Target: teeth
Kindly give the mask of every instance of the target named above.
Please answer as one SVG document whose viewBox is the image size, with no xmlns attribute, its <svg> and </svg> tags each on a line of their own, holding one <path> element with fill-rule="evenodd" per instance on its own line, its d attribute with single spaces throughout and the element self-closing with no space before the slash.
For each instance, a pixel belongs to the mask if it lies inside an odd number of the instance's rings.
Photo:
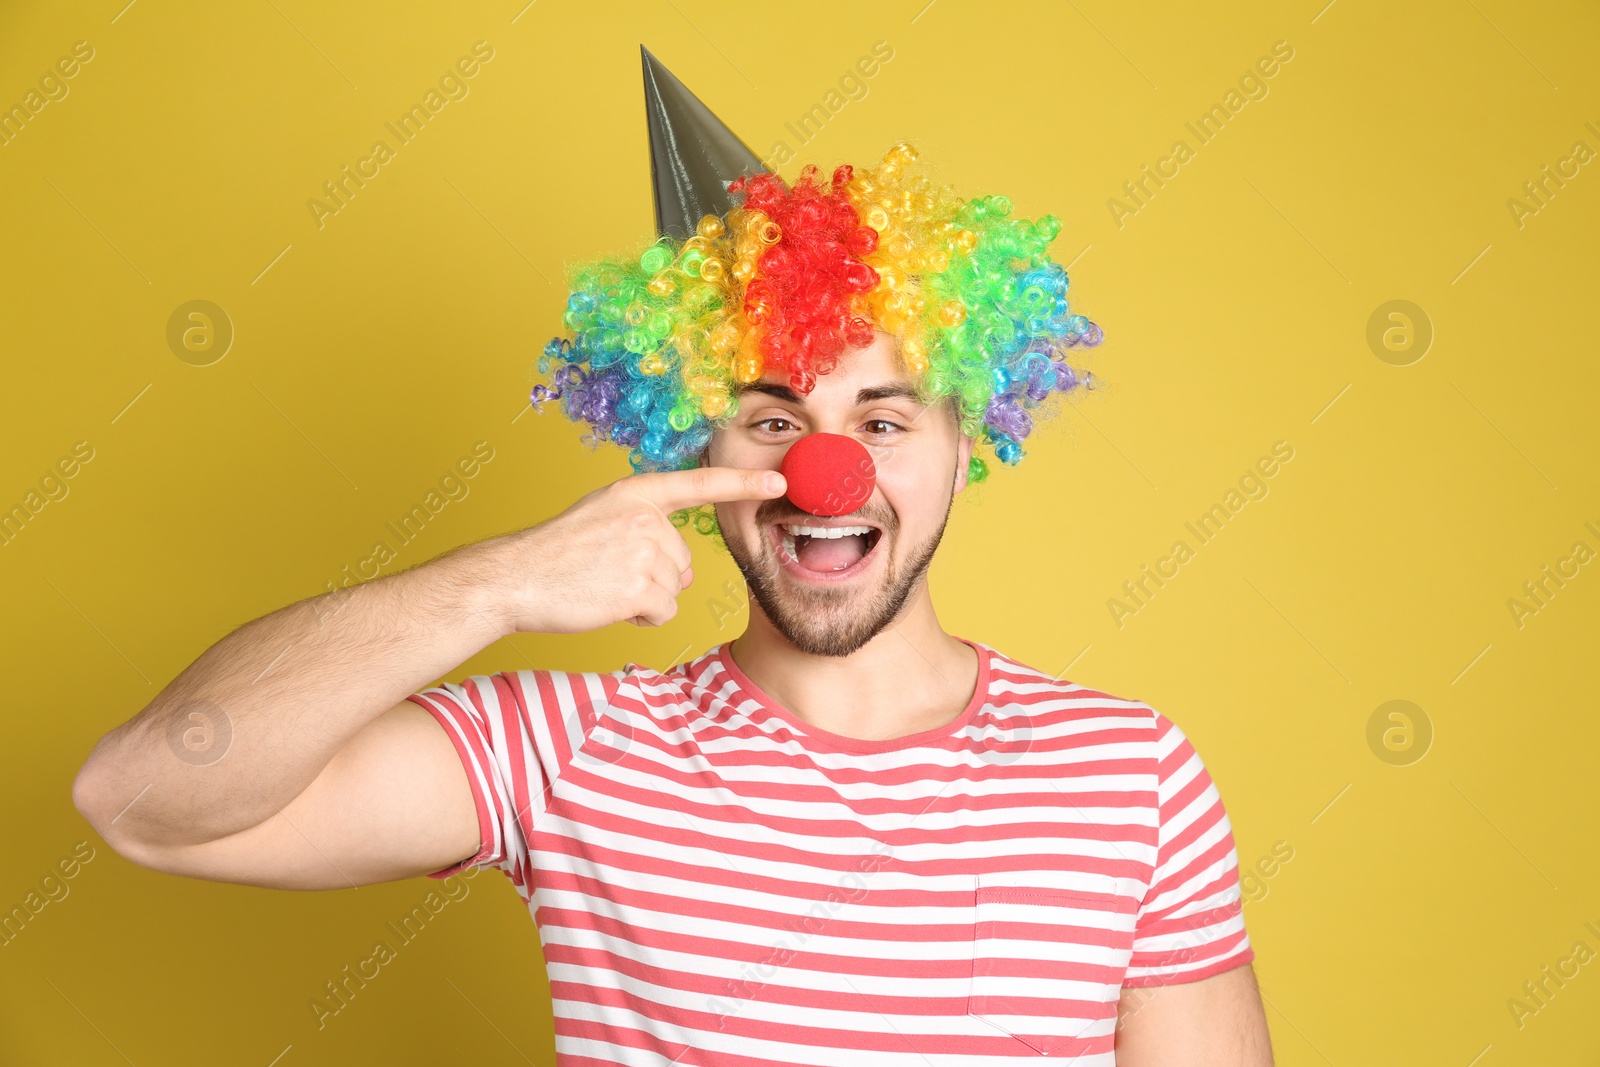
<svg viewBox="0 0 1600 1067">
<path fill-rule="evenodd" d="M 794 537 L 803 535 L 808 537 L 833 539 L 844 536 L 869 534 L 873 528 L 866 526 L 826 527 L 810 527 L 794 524 L 785 524 L 783 527 L 786 532 L 786 543 L 791 543 Z"/>
</svg>

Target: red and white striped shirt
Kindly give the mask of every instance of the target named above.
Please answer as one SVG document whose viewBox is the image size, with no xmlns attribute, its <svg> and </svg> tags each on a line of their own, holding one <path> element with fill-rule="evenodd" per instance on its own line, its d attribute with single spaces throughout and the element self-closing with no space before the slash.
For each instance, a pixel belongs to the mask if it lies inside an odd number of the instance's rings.
<svg viewBox="0 0 1600 1067">
<path fill-rule="evenodd" d="M 1147 705 L 1050 677 L 975 641 L 979 683 L 966 710 L 946 726 L 890 741 L 859 741 L 817 729 L 778 705 L 743 674 L 723 644 L 664 673 L 632 663 L 612 673 L 519 670 L 445 683 L 409 697 L 436 716 L 459 750 L 477 802 L 482 844 L 477 856 L 430 876 L 440 879 L 470 866 L 494 866 L 506 872 L 533 913 L 545 951 L 561 1067 L 632 1065 L 971 1067 L 1045 1055 L 1088 1067 L 1111 1067 L 1120 990 L 1197 980 L 1250 962 L 1232 831 L 1216 789 L 1183 732 Z"/>
</svg>

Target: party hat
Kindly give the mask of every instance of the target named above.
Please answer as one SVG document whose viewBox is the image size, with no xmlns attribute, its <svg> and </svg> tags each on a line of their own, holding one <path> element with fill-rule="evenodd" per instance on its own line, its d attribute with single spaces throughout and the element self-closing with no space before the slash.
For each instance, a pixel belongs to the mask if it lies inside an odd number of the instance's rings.
<svg viewBox="0 0 1600 1067">
<path fill-rule="evenodd" d="M 708 214 L 722 217 L 739 202 L 726 188 L 735 179 L 768 171 L 754 153 L 697 97 L 641 44 L 646 108 L 658 235 L 684 239 L 694 234 L 701 218 Z"/>
</svg>

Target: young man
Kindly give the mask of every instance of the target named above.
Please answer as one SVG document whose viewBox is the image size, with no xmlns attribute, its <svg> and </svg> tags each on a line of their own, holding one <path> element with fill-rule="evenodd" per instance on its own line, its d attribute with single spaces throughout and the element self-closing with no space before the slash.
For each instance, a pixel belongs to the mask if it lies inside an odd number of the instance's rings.
<svg viewBox="0 0 1600 1067">
<path fill-rule="evenodd" d="M 1042 1056 L 1087 1067 L 1260 1067 L 1272 1061 L 1242 918 L 1234 840 L 1216 789 L 1182 732 L 1149 706 L 1058 679 L 940 627 L 925 580 L 953 501 L 974 472 L 974 412 L 953 393 L 931 398 L 913 334 L 852 326 L 850 344 L 816 344 L 821 374 L 792 358 L 724 382 L 733 400 L 704 437 L 684 418 L 662 432 L 644 401 L 617 404 L 611 438 L 635 445 L 649 469 L 590 493 L 546 523 L 456 550 L 414 569 L 293 605 L 249 624 L 209 649 L 138 715 L 99 742 L 73 787 L 77 806 L 118 853 L 158 871 L 294 890 L 328 889 L 492 865 L 507 874 L 538 922 L 554 1003 L 560 1064 L 978 1065 Z M 632 663 L 611 673 L 514 670 L 419 689 L 512 632 L 578 633 L 622 621 L 663 625 L 694 578 L 676 517 L 706 506 L 751 592 L 746 633 L 662 673 Z M 871 496 L 843 515 L 801 510 L 779 470 L 790 447 L 812 433 L 855 439 L 873 458 Z M 840 241 L 870 253 L 836 197 L 798 201 L 799 217 L 844 220 Z M 175 742 L 189 729 L 227 742 L 216 759 Z M 770 206 L 786 231 L 769 244 L 800 240 L 806 223 Z M 832 251 L 799 268 L 803 280 L 842 262 Z M 791 330 L 781 338 L 785 357 L 816 341 Z M 598 379 L 565 377 L 569 405 Z M 619 411 L 658 433 L 632 436 Z M 650 345 L 630 336 L 627 351 L 648 361 Z M 781 278 L 783 264 L 768 259 L 759 278 Z M 765 223 L 731 213 L 752 234 Z"/>
</svg>

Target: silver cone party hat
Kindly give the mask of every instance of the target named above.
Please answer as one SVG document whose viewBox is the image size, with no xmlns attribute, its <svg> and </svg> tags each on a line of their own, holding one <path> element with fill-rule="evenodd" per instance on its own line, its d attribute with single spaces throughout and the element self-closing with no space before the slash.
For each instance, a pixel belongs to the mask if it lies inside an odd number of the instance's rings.
<svg viewBox="0 0 1600 1067">
<path fill-rule="evenodd" d="M 767 169 L 754 153 L 641 44 L 646 111 L 650 142 L 652 179 L 658 235 L 684 239 L 694 234 L 700 218 L 708 214 L 725 217 L 730 208 L 737 206 L 741 198 L 727 191 L 728 184 L 739 177 L 764 173 Z"/>
</svg>

